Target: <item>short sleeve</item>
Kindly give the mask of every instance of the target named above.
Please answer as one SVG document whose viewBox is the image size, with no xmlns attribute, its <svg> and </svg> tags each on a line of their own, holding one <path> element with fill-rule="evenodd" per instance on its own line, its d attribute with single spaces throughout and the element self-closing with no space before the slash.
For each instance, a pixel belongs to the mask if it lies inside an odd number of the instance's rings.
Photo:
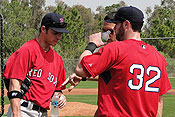
<svg viewBox="0 0 175 117">
<path fill-rule="evenodd" d="M 83 58 L 80 63 L 85 73 L 89 76 L 91 75 L 91 76 L 95 78 L 96 76 L 100 74 L 106 70 L 110 69 L 111 66 L 115 63 L 116 59 L 116 57 L 115 56 L 119 53 L 115 53 L 118 51 L 112 51 L 112 47 L 111 49 L 110 44 L 106 45 L 106 46 L 101 48 L 98 52 L 94 53 L 94 54 L 83 57 Z"/>
<path fill-rule="evenodd" d="M 30 54 L 27 48 L 21 48 L 19 49 L 10 56 L 6 64 L 6 68 L 3 74 L 5 78 L 10 79 L 10 78 L 19 79 L 23 81 L 24 81 L 25 78 L 27 74 L 30 62 L 29 60 L 30 58 Z"/>
</svg>

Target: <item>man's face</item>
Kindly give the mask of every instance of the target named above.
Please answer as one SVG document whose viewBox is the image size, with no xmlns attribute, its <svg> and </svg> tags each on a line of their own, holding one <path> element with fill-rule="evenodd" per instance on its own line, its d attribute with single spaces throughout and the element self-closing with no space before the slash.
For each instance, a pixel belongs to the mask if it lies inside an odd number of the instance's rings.
<svg viewBox="0 0 175 117">
<path fill-rule="evenodd" d="M 53 30 L 49 28 L 45 36 L 45 41 L 47 44 L 52 46 L 56 46 L 56 45 L 61 38 L 62 33 L 58 32 L 56 32 Z"/>
<path fill-rule="evenodd" d="M 123 26 L 123 23 L 120 23 L 116 24 L 114 28 L 116 34 L 116 38 L 115 36 L 116 40 L 121 41 L 125 40 L 124 39 L 124 34 L 125 34 L 122 24 Z"/>
<path fill-rule="evenodd" d="M 109 38 L 107 42 L 108 43 L 115 41 L 118 41 L 116 39 L 116 35 L 114 30 L 115 24 L 113 23 L 108 23 L 104 21 L 103 27 L 102 31 L 103 29 L 103 32 L 105 32 L 109 30 L 111 31 L 111 35 L 110 33 Z"/>
</svg>

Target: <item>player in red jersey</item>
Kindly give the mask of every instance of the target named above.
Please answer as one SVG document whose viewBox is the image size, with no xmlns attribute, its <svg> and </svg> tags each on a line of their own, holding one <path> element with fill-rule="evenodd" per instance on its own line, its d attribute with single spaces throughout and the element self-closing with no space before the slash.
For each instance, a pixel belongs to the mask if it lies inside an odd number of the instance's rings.
<svg viewBox="0 0 175 117">
<path fill-rule="evenodd" d="M 141 40 L 140 35 L 141 29 L 143 25 L 143 21 L 144 17 L 142 11 L 135 7 L 129 6 L 131 7 L 123 7 L 118 10 L 114 16 L 113 20 L 109 20 L 109 22 L 116 23 L 115 29 L 116 33 L 116 38 L 121 41 L 117 42 L 113 42 L 106 45 L 97 52 L 92 54 L 95 48 L 104 44 L 101 40 L 101 33 L 92 34 L 89 38 L 89 42 L 87 46 L 85 51 L 80 55 L 79 63 L 76 68 L 76 74 L 75 76 L 72 76 L 62 84 L 71 83 L 72 87 L 78 84 L 77 80 L 81 77 L 96 77 L 98 75 L 100 75 L 98 87 L 98 116 L 117 117 L 151 117 L 162 116 L 163 100 L 163 96 L 171 87 L 166 71 L 166 61 L 164 57 L 154 48 L 150 45 L 142 41 Z M 80 76 L 79 78 L 75 77 L 77 75 Z"/>
<path fill-rule="evenodd" d="M 59 95 L 60 99 L 57 106 L 60 108 L 64 107 L 66 103 L 66 99 L 61 90 L 65 89 L 65 87 L 60 88 L 60 84 L 61 85 L 65 79 L 65 72 L 63 63 L 62 58 L 49 46 L 55 46 L 61 38 L 62 33 L 69 33 L 66 29 L 66 24 L 63 19 L 62 15 L 55 13 L 47 13 L 43 18 L 41 24 L 39 37 L 27 42 L 11 55 L 8 60 L 6 64 L 6 68 L 3 74 L 6 79 L 10 79 L 9 88 L 8 96 L 11 104 L 8 111 L 7 116 L 9 117 L 13 116 L 14 117 L 43 117 L 47 116 L 47 110 L 49 110 L 50 103 L 52 95 Z M 27 92 L 22 97 L 22 93 L 20 90 L 22 82 L 25 80 L 26 76 L 30 79 L 31 83 Z"/>
</svg>

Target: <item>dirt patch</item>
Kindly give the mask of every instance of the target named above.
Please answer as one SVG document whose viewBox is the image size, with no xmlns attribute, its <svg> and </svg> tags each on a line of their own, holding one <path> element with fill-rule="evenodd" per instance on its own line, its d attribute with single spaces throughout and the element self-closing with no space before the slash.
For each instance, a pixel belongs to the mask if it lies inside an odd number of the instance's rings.
<svg viewBox="0 0 175 117">
<path fill-rule="evenodd" d="M 59 110 L 59 116 L 93 116 L 95 114 L 97 107 L 98 106 L 94 105 L 78 102 L 67 102 L 66 106 L 62 109 Z M 67 89 L 63 91 L 64 95 L 94 95 L 98 94 L 98 90 L 96 89 L 74 89 L 70 92 L 69 93 Z M 175 95 L 175 89 L 172 89 L 168 91 L 167 94 L 170 95 Z M 5 104 L 5 108 L 4 113 L 7 113 L 9 105 L 10 104 L 6 105 Z M 6 95 L 7 94 L 6 91 L 6 89 L 4 94 Z M 48 113 L 50 114 L 50 110 Z"/>
<path fill-rule="evenodd" d="M 171 95 L 175 95 L 175 89 L 172 89 L 170 90 L 165 94 Z"/>
<path fill-rule="evenodd" d="M 87 103 L 73 102 L 67 102 L 66 106 L 62 109 L 59 110 L 59 116 L 93 116 L 95 114 L 97 107 L 96 105 L 86 104 Z M 49 110 L 48 115 L 50 115 L 50 111 Z"/>
</svg>

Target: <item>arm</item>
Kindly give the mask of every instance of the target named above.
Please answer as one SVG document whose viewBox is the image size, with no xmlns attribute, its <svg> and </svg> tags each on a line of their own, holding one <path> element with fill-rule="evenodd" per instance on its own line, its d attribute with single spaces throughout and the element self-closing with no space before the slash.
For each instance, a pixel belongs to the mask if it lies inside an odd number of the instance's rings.
<svg viewBox="0 0 175 117">
<path fill-rule="evenodd" d="M 161 95 L 159 96 L 158 109 L 156 117 L 162 117 L 163 104 L 163 95 Z"/>
<path fill-rule="evenodd" d="M 84 72 L 80 64 L 80 63 L 83 58 L 84 57 L 88 55 L 90 55 L 94 52 L 90 51 L 92 49 L 86 49 L 81 55 L 79 59 L 79 61 L 76 67 L 76 74 L 81 77 L 87 77 L 86 73 Z M 100 46 L 104 45 L 104 44 L 101 39 L 101 33 L 95 33 L 97 34 L 93 34 L 89 36 L 89 42 L 93 42 L 96 46 L 96 47 L 100 47 Z"/>
<path fill-rule="evenodd" d="M 21 111 L 20 107 L 21 109 L 20 98 L 12 98 L 14 99 L 10 99 L 11 106 L 13 115 L 13 117 L 21 117 Z M 15 79 L 10 79 L 9 92 L 12 91 L 16 90 L 20 92 L 20 88 L 22 81 Z"/>
<path fill-rule="evenodd" d="M 79 59 L 79 61 L 76 67 L 76 74 L 81 77 L 87 77 L 86 73 L 84 72 L 80 64 L 80 63 L 84 56 L 91 55 L 93 53 L 91 51 L 87 50 L 85 50 L 81 55 Z"/>
<path fill-rule="evenodd" d="M 79 61 L 76 67 L 76 71 L 75 69 L 76 72 L 69 76 L 70 77 L 66 79 L 66 81 L 60 86 L 62 87 L 68 84 L 69 82 L 71 85 L 68 90 L 69 91 L 71 91 L 75 86 L 79 84 L 79 83 L 82 79 L 82 77 L 87 77 L 87 76 L 80 64 L 80 63 L 83 58 L 84 57 L 88 55 L 91 55 L 96 48 L 101 46 L 104 45 L 104 44 L 101 39 L 101 33 L 98 33 L 90 35 L 89 40 L 89 42 L 84 52 L 81 55 L 79 59 Z M 93 44 L 91 43 L 90 42 L 93 42 Z"/>
</svg>

